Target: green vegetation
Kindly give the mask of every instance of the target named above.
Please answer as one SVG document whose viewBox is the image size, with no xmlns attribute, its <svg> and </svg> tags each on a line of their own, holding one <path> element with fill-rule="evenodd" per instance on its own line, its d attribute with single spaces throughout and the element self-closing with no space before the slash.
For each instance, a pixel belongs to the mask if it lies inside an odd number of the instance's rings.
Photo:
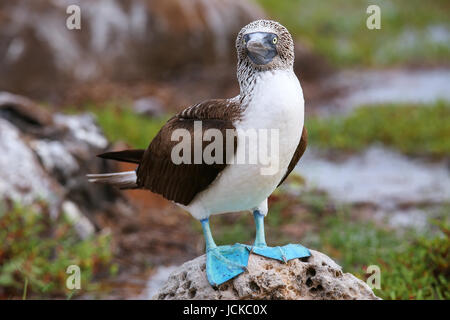
<svg viewBox="0 0 450 320">
<path fill-rule="evenodd" d="M 77 294 L 95 289 L 94 277 L 101 272 L 111 259 L 110 237 L 106 235 L 97 235 L 81 241 L 70 223 L 62 215 L 55 220 L 51 218 L 45 204 L 36 203 L 33 207 L 8 206 L 0 202 L 0 298 L 25 298 L 60 296 L 65 295 L 69 298 Z M 69 265 L 78 265 L 81 270 L 81 290 L 72 291 L 66 288 L 66 281 L 69 276 L 66 272 Z"/>
<path fill-rule="evenodd" d="M 391 253 L 385 261 L 381 261 L 385 267 L 384 288 L 383 286 L 380 294 L 386 298 L 397 299 L 450 299 L 450 267 L 449 263 L 450 241 L 450 228 L 449 224 L 440 223 L 441 235 L 429 239 L 423 236 L 414 241 L 410 247 L 397 255 Z"/>
<path fill-rule="evenodd" d="M 450 299 L 449 285 L 450 277 L 450 266 L 448 256 L 450 248 L 450 226 L 448 221 L 438 223 L 440 232 L 436 235 L 417 235 L 415 231 L 410 231 L 405 234 L 400 235 L 391 230 L 380 228 L 370 222 L 355 222 L 341 213 L 336 216 L 326 218 L 323 222 L 323 230 L 320 234 L 319 239 L 311 242 L 311 246 L 331 255 L 342 265 L 345 272 L 350 272 L 362 279 L 369 277 L 363 270 L 370 265 L 379 265 L 381 273 L 381 289 L 374 289 L 374 293 L 384 299 Z"/>
<path fill-rule="evenodd" d="M 152 118 L 142 115 L 137 114 L 128 108 L 106 107 L 100 108 L 90 108 L 91 112 L 97 115 L 97 120 L 109 141 L 115 142 L 120 140 L 125 142 L 136 148 L 146 149 L 150 142 L 168 119 L 168 117 Z"/>
<path fill-rule="evenodd" d="M 389 105 L 373 107 L 369 106 L 358 108 L 349 115 L 325 118 L 308 118 L 306 125 L 308 129 L 310 145 L 322 148 L 349 151 L 359 151 L 374 143 L 381 143 L 387 146 L 392 147 L 408 155 L 426 155 L 435 157 L 450 156 L 450 104 L 446 102 L 439 102 L 428 106 L 408 105 Z"/>
<path fill-rule="evenodd" d="M 360 65 L 383 66 L 401 63 L 418 63 L 422 64 L 447 63 L 450 52 L 447 34 L 443 39 L 437 39 L 436 33 L 450 33 L 450 26 L 448 16 L 450 3 L 445 0 L 426 1 L 418 0 L 375 0 L 371 1 L 349 0 L 342 0 L 328 1 L 325 5 L 322 1 L 310 0 L 257 0 L 271 16 L 285 25 L 295 35 L 315 51 L 327 57 L 329 61 L 338 66 Z M 366 20 L 369 15 L 365 11 L 370 4 L 377 4 L 381 10 L 381 30 L 369 30 L 366 26 Z"/>
</svg>

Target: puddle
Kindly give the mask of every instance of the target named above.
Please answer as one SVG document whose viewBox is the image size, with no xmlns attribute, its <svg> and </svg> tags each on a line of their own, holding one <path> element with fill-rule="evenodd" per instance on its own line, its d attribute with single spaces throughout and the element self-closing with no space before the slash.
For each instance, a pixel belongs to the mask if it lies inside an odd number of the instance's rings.
<svg viewBox="0 0 450 320">
<path fill-rule="evenodd" d="M 438 69 L 434 70 L 386 70 L 376 71 L 372 70 L 350 71 L 343 71 L 323 82 L 323 86 L 336 87 L 337 84 L 340 87 L 343 94 L 336 98 L 323 104 L 320 108 L 326 114 L 338 111 L 347 112 L 366 104 L 399 103 L 430 103 L 440 100 L 445 100 L 450 101 L 450 69 Z"/>
<path fill-rule="evenodd" d="M 393 151 L 379 147 L 371 147 L 361 154 L 352 156 L 343 162 L 335 162 L 319 155 L 319 152 L 309 148 L 296 170 L 306 179 L 308 188 L 314 188 L 323 190 L 329 193 L 332 198 L 341 202 L 354 203 L 373 203 L 382 208 L 394 208 L 401 204 L 436 203 L 442 203 L 450 200 L 450 171 L 446 162 L 429 163 L 416 159 L 411 159 Z"/>
<path fill-rule="evenodd" d="M 418 208 L 398 209 L 392 212 L 383 210 L 379 210 L 375 215 L 374 218 L 381 221 L 386 221 L 388 225 L 394 228 L 399 229 L 412 228 L 422 232 L 426 230 L 430 225 L 430 219 L 439 219 L 440 216 L 442 216 L 442 209 L 438 207 Z"/>
<path fill-rule="evenodd" d="M 443 161 L 439 163 L 429 163 L 419 159 L 409 158 L 394 151 L 380 147 L 370 147 L 363 153 L 349 157 L 344 161 L 338 161 L 324 157 L 317 151 L 309 147 L 296 170 L 306 179 L 308 188 L 325 190 L 334 200 L 343 203 L 367 203 L 374 204 L 378 211 L 374 218 L 385 219 L 390 225 L 396 228 L 412 227 L 418 229 L 424 228 L 435 206 L 442 208 L 444 203 L 450 203 L 450 163 Z M 450 68 L 439 69 L 417 70 L 395 69 L 387 70 L 344 70 L 324 81 L 321 86 L 332 89 L 339 88 L 340 95 L 318 106 L 320 116 L 331 116 L 337 113 L 346 113 L 364 105 L 379 105 L 389 103 L 406 103 L 429 104 L 439 100 L 450 101 Z M 435 41 L 448 37 L 442 28 L 436 26 L 430 29 Z"/>
</svg>

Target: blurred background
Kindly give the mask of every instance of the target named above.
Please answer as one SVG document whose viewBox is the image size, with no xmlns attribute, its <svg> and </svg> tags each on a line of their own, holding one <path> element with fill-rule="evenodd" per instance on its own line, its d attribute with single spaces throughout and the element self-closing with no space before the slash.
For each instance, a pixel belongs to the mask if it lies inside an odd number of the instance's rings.
<svg viewBox="0 0 450 320">
<path fill-rule="evenodd" d="M 289 29 L 296 41 L 295 70 L 304 90 L 309 141 L 307 152 L 290 178 L 270 198 L 266 240 L 272 245 L 296 242 L 327 254 L 362 280 L 367 279 L 366 266 L 377 265 L 381 268 L 381 289 L 374 289 L 375 294 L 385 299 L 449 299 L 450 127 L 450 5 L 449 1 L 391 0 L 282 1 L 272 0 L 84 0 L 0 0 L 0 205 L 0 299 L 67 298 L 151 298 L 175 267 L 205 252 L 200 224 L 188 214 L 159 196 L 146 191 L 121 191 L 86 183 L 85 173 L 131 170 L 133 166 L 102 161 L 94 156 L 102 151 L 146 147 L 167 118 L 187 106 L 209 98 L 231 97 L 237 94 L 235 40 L 238 31 L 250 21 L 267 17 L 278 21 Z M 212 230 L 218 244 L 252 243 L 254 235 L 253 218 L 246 212 L 212 217 Z M 66 289 L 66 267 L 73 264 L 81 266 L 82 287 L 79 291 Z M 67 7 L 73 3 L 81 7 L 81 31 L 66 28 Z M 366 28 L 367 6 L 374 4 L 381 8 L 381 30 Z"/>
</svg>

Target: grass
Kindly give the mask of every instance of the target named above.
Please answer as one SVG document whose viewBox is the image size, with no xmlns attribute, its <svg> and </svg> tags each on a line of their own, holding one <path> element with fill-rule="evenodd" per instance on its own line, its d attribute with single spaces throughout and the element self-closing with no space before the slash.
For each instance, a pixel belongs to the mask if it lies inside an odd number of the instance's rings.
<svg viewBox="0 0 450 320">
<path fill-rule="evenodd" d="M 168 119 L 168 116 L 153 118 L 137 114 L 129 108 L 120 108 L 106 106 L 102 108 L 87 108 L 97 116 L 97 120 L 109 141 L 115 142 L 118 141 L 124 141 L 135 148 L 146 149 L 151 141 Z"/>
<path fill-rule="evenodd" d="M 352 0 L 339 0 L 323 2 L 312 0 L 257 0 L 273 18 L 281 22 L 296 36 L 315 51 L 328 58 L 331 63 L 338 66 L 352 66 L 356 65 L 377 66 L 385 66 L 397 64 L 413 63 L 448 63 L 448 57 L 450 53 L 450 46 L 448 42 L 448 36 L 443 40 L 434 40 L 433 31 L 437 29 L 450 31 L 450 26 L 448 18 L 449 4 L 446 0 L 427 1 L 417 0 L 374 0 L 370 1 Z M 369 16 L 366 12 L 367 6 L 377 4 L 381 10 L 381 30 L 369 30 L 366 26 L 366 20 Z"/>
<path fill-rule="evenodd" d="M 419 235 L 413 230 L 401 235 L 392 230 L 380 228 L 369 222 L 356 222 L 349 219 L 342 212 L 335 216 L 326 218 L 323 222 L 323 230 L 315 241 L 309 242 L 311 246 L 332 256 L 343 268 L 345 272 L 350 272 L 363 280 L 368 277 L 364 270 L 370 265 L 376 265 L 380 267 L 381 273 L 381 289 L 374 289 L 374 293 L 384 299 L 450 299 L 449 283 L 450 279 L 450 266 L 448 256 L 450 245 L 450 226 L 447 220 L 438 222 L 439 232 L 433 236 L 427 235 Z"/>
<path fill-rule="evenodd" d="M 438 102 L 432 105 L 421 106 L 417 105 L 388 105 L 373 107 L 369 106 L 358 108 L 349 115 L 326 118 L 308 118 L 306 124 L 309 135 L 309 145 L 321 148 L 348 151 L 359 151 L 374 143 L 381 143 L 386 146 L 394 148 L 407 155 L 423 155 L 435 157 L 450 156 L 450 108 L 450 104 L 446 102 Z"/>
<path fill-rule="evenodd" d="M 111 261 L 112 255 L 110 244 L 110 237 L 106 235 L 96 235 L 81 241 L 68 220 L 62 215 L 55 220 L 51 218 L 45 204 L 37 203 L 32 207 L 25 207 L 0 203 L 0 298 L 28 298 L 72 296 L 95 289 L 94 277 L 107 269 L 106 265 Z M 69 276 L 66 272 L 69 265 L 76 265 L 80 267 L 81 273 L 81 289 L 74 291 L 66 288 L 66 281 Z"/>
</svg>

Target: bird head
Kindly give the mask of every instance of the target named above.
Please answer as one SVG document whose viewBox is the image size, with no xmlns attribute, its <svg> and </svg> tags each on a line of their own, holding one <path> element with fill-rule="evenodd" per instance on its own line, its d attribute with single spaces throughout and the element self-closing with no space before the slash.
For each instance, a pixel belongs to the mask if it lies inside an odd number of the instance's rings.
<svg viewBox="0 0 450 320">
<path fill-rule="evenodd" d="M 257 20 L 246 25 L 239 33 L 236 40 L 236 45 L 238 57 L 238 67 L 255 69 L 259 71 L 263 71 L 275 69 L 285 69 L 292 68 L 294 60 L 294 45 L 292 37 L 288 30 L 278 22 L 267 20 Z"/>
</svg>

